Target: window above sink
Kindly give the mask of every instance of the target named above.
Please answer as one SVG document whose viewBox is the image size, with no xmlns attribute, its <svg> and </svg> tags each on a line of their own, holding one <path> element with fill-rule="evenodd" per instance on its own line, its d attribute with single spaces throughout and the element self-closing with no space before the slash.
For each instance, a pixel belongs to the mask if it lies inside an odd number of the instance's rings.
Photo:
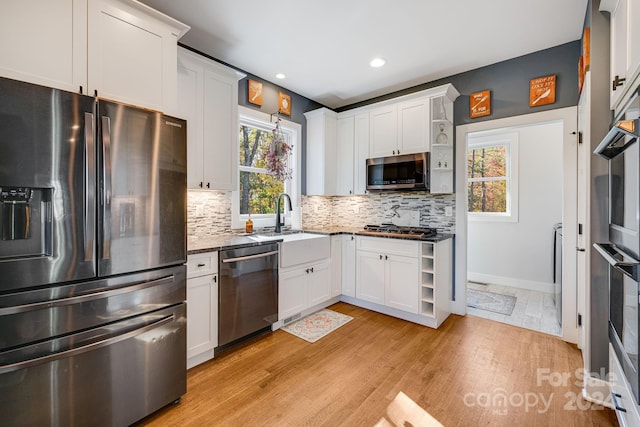
<svg viewBox="0 0 640 427">
<path fill-rule="evenodd" d="M 299 211 L 300 201 L 300 184 L 301 164 L 300 160 L 301 128 L 299 124 L 286 120 L 281 119 L 280 127 L 288 144 L 293 146 L 292 153 L 290 160 L 293 173 L 292 179 L 279 182 L 267 172 L 265 158 L 266 152 L 270 143 L 275 123 L 270 115 L 248 108 L 240 106 L 239 111 L 239 130 L 238 134 L 239 166 L 239 189 L 232 192 L 232 229 L 242 229 L 250 214 L 255 228 L 271 227 L 275 225 L 275 215 L 276 197 L 281 193 L 285 192 L 291 196 L 294 211 Z M 285 217 L 286 224 L 296 227 L 300 226 L 299 216 L 287 211 Z"/>
</svg>

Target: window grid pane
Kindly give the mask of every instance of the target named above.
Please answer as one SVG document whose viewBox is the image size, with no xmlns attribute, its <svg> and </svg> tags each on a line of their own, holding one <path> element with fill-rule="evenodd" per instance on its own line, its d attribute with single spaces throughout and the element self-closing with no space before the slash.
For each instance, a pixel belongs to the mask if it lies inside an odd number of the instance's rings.
<svg viewBox="0 0 640 427">
<path fill-rule="evenodd" d="M 468 150 L 468 211 L 475 213 L 508 213 L 508 172 L 507 168 L 509 152 L 506 145 L 473 147 Z"/>
<path fill-rule="evenodd" d="M 473 182 L 469 182 L 468 187 L 468 199 L 469 212 L 507 213 L 507 180 Z"/>
<path fill-rule="evenodd" d="M 274 176 L 266 173 L 257 173 L 240 171 L 239 197 L 240 215 L 253 214 L 275 214 L 275 205 L 274 201 L 279 194 L 284 192 L 284 183 L 276 180 Z"/>
</svg>

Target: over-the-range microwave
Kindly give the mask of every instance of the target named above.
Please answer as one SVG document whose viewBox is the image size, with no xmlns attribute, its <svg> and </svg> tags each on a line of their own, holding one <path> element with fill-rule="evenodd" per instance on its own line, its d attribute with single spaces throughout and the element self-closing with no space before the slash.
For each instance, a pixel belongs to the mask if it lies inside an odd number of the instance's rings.
<svg viewBox="0 0 640 427">
<path fill-rule="evenodd" d="M 366 164 L 367 190 L 418 190 L 429 191 L 429 152 L 422 152 L 424 153 L 411 154 L 367 159 Z"/>
</svg>

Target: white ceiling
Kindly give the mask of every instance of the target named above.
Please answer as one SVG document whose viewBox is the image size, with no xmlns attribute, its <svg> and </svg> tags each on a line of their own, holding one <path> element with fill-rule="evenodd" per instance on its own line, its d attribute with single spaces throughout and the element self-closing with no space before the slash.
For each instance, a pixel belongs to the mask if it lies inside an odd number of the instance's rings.
<svg viewBox="0 0 640 427">
<path fill-rule="evenodd" d="M 565 43 L 580 39 L 588 0 L 317 0 L 282 0 L 269 2 L 258 0 L 140 0 L 156 9 L 183 22 L 193 28 L 179 41 L 216 58 L 330 107 L 335 108 Z M 385 58 L 387 63 L 383 68 L 373 69 L 368 64 L 376 55 Z M 275 73 L 284 73 L 287 77 L 280 81 L 275 78 Z"/>
</svg>

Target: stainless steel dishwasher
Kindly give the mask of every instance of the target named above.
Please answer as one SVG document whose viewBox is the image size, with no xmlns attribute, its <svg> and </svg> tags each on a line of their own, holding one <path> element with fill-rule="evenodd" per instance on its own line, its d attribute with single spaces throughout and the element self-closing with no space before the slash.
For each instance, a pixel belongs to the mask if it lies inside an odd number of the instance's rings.
<svg viewBox="0 0 640 427">
<path fill-rule="evenodd" d="M 219 256 L 219 305 L 218 342 L 219 348 L 269 327 L 278 320 L 278 243 L 260 245 L 220 251 Z"/>
</svg>

